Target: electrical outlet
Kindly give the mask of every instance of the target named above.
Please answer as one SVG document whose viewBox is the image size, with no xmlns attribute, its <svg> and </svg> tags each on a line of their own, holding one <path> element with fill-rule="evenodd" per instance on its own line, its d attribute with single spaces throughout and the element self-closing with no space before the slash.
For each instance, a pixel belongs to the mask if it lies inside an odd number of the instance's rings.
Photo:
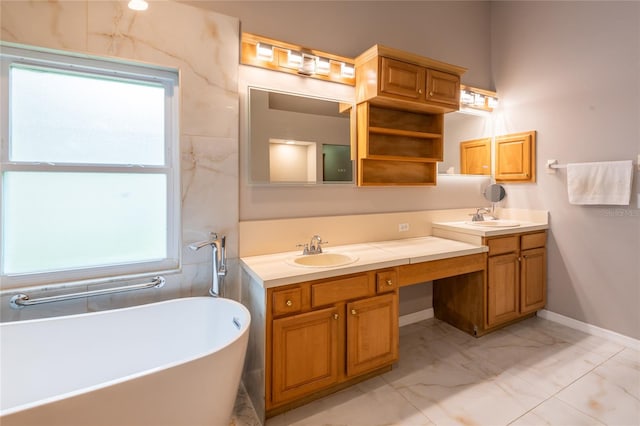
<svg viewBox="0 0 640 426">
<path fill-rule="evenodd" d="M 404 232 L 409 231 L 409 224 L 407 223 L 402 223 L 398 225 L 398 228 L 399 232 Z"/>
</svg>

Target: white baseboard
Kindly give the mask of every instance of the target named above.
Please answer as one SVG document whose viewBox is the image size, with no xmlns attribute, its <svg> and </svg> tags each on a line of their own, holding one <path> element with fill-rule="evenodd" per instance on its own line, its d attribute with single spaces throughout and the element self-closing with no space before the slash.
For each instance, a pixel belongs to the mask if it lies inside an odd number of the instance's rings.
<svg viewBox="0 0 640 426">
<path fill-rule="evenodd" d="M 537 312 L 538 317 L 552 321 L 586 333 L 592 335 L 610 340 L 630 348 L 640 351 L 640 340 L 603 328 L 596 326 L 559 314 L 544 309 Z"/>
<path fill-rule="evenodd" d="M 423 310 L 404 315 L 399 317 L 399 325 L 400 327 L 414 323 L 424 320 L 429 319 L 434 317 L 434 308 L 429 308 Z"/>
</svg>

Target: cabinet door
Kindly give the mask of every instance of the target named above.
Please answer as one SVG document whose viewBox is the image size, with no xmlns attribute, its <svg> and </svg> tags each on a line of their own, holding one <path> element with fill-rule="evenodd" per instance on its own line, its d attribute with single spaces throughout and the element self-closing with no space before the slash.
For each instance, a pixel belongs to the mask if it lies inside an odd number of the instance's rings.
<svg viewBox="0 0 640 426">
<path fill-rule="evenodd" d="M 460 142 L 460 154 L 461 174 L 488 175 L 491 173 L 491 138 L 480 139 Z"/>
<path fill-rule="evenodd" d="M 523 251 L 521 255 L 521 271 L 520 275 L 521 283 L 521 313 L 526 314 L 543 308 L 546 303 L 546 248 L 537 248 Z"/>
<path fill-rule="evenodd" d="M 519 317 L 519 262 L 517 253 L 512 253 L 503 255 L 489 257 L 488 261 L 487 322 L 488 326 L 494 326 L 513 319 Z"/>
<path fill-rule="evenodd" d="M 414 100 L 422 100 L 426 97 L 424 95 L 425 81 L 425 69 L 420 66 L 392 59 L 381 57 L 380 92 L 384 94 L 399 96 Z"/>
<path fill-rule="evenodd" d="M 340 320 L 339 313 L 336 307 L 326 309 L 274 320 L 273 324 L 272 373 L 272 402 L 276 404 L 297 398 L 308 393 L 316 391 L 331 385 L 337 382 L 339 370 L 338 347 L 338 327 Z"/>
<path fill-rule="evenodd" d="M 398 359 L 398 309 L 397 294 L 393 293 L 365 299 L 347 304 L 347 375 L 352 376 L 390 364 Z"/>
<path fill-rule="evenodd" d="M 496 163 L 495 168 L 495 177 L 498 182 L 536 182 L 535 167 L 535 131 L 516 134 L 513 134 L 496 137 L 495 148 Z"/>
<path fill-rule="evenodd" d="M 460 84 L 460 80 L 459 76 L 435 70 L 427 69 L 427 92 L 426 97 L 427 101 L 431 101 L 448 104 L 454 106 L 456 110 L 459 108 Z"/>
</svg>

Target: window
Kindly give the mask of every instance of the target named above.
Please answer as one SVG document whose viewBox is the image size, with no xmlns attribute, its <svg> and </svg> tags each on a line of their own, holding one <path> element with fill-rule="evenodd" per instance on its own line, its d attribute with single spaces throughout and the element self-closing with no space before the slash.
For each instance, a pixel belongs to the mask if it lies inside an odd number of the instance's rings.
<svg viewBox="0 0 640 426">
<path fill-rule="evenodd" d="M 88 280 L 114 276 L 148 274 L 179 268 L 179 202 L 177 75 L 175 71 L 128 64 L 102 59 L 23 49 L 2 44 L 1 84 L 2 148 L 0 155 L 1 242 L 0 269 L 5 287 L 65 281 Z"/>
</svg>

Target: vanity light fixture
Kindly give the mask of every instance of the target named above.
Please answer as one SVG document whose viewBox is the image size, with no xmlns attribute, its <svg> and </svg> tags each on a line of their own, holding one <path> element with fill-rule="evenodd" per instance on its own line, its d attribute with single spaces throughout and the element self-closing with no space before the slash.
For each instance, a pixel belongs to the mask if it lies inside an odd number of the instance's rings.
<svg viewBox="0 0 640 426">
<path fill-rule="evenodd" d="M 490 112 L 497 107 L 498 101 L 497 93 L 495 92 L 463 85 L 460 85 L 460 105 L 461 109 L 470 108 Z"/>
<path fill-rule="evenodd" d="M 303 57 L 301 53 L 296 51 L 289 50 L 287 56 L 288 65 L 295 68 L 300 68 L 302 65 L 303 61 Z"/>
<path fill-rule="evenodd" d="M 316 63 L 315 67 L 316 69 L 316 73 L 324 75 L 329 75 L 330 71 L 331 71 L 330 60 L 326 58 L 321 57 L 317 57 L 316 59 Z"/>
<path fill-rule="evenodd" d="M 274 53 L 273 46 L 265 43 L 258 43 L 256 46 L 256 55 L 259 59 L 268 61 L 272 61 L 274 57 Z"/>
<path fill-rule="evenodd" d="M 314 56 L 306 54 L 302 54 L 302 63 L 298 70 L 298 73 L 307 76 L 313 76 L 316 72 L 316 59 Z"/>
<path fill-rule="evenodd" d="M 354 78 L 355 78 L 355 66 L 350 64 L 345 63 L 341 63 L 341 75 L 345 77 Z"/>
<path fill-rule="evenodd" d="M 128 4 L 128 7 L 133 10 L 138 11 L 143 11 L 147 10 L 149 5 L 148 4 L 146 0 L 130 0 Z"/>
<path fill-rule="evenodd" d="M 354 59 L 336 55 L 248 33 L 242 33 L 241 42 L 241 55 L 240 60 L 241 64 L 249 65 L 267 69 L 350 85 L 355 86 L 355 63 Z"/>
</svg>

